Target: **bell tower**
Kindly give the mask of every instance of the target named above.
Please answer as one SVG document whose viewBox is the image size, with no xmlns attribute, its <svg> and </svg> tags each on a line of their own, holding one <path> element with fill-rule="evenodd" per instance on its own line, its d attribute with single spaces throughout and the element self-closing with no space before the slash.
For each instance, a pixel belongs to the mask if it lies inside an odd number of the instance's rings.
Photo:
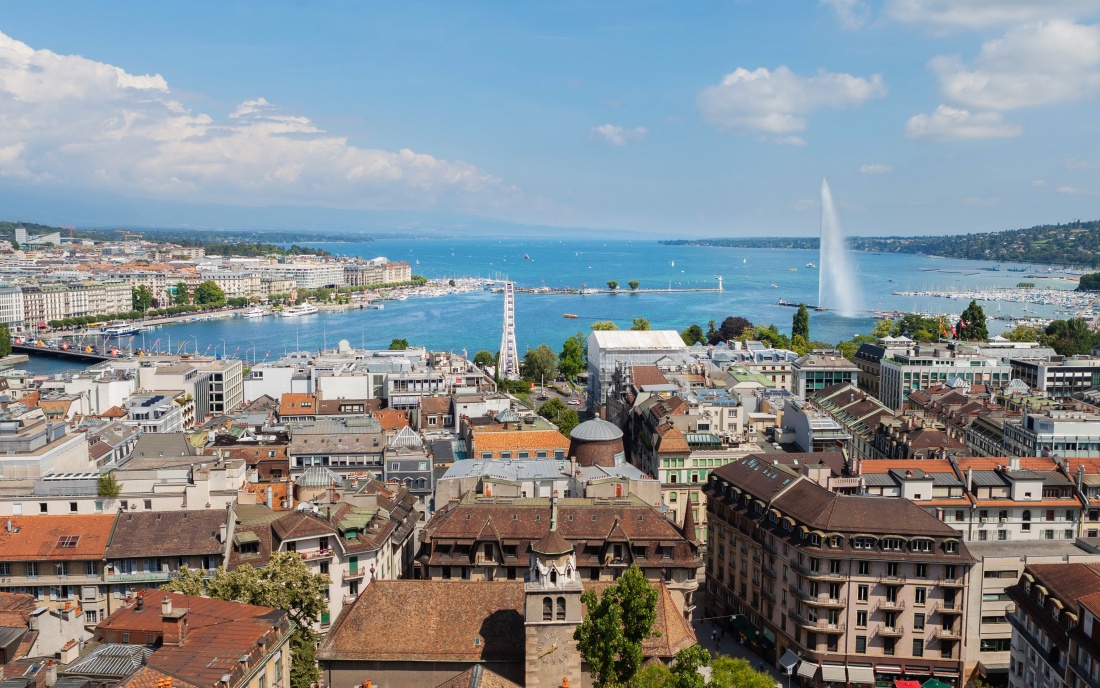
<svg viewBox="0 0 1100 688">
<path fill-rule="evenodd" d="M 583 617 L 581 599 L 583 588 L 576 566 L 576 559 L 573 548 L 556 530 L 556 504 L 551 505 L 551 530 L 532 547 L 529 569 L 525 577 L 525 599 L 526 673 L 525 684 L 527 688 L 560 688 L 564 685 L 581 686 L 581 660 L 573 634 Z"/>
</svg>

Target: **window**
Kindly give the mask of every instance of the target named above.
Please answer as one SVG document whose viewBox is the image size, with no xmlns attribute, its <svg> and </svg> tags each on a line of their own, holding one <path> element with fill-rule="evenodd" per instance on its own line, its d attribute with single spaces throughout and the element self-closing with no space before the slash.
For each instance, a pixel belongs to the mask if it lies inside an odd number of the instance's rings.
<svg viewBox="0 0 1100 688">
<path fill-rule="evenodd" d="M 927 594 L 927 589 L 923 587 L 916 587 L 914 593 L 915 604 L 920 605 L 926 604 Z"/>
<path fill-rule="evenodd" d="M 549 597 L 545 597 L 543 600 L 543 620 L 548 621 L 553 620 L 553 608 L 552 599 Z"/>
<path fill-rule="evenodd" d="M 858 563 L 858 575 L 869 575 L 869 562 L 862 561 Z"/>
<path fill-rule="evenodd" d="M 954 519 L 957 523 L 965 520 L 964 511 L 962 510 L 956 510 Z"/>
<path fill-rule="evenodd" d="M 946 541 L 944 544 L 944 548 L 945 552 L 950 554 L 954 554 L 958 553 L 958 541 Z"/>
<path fill-rule="evenodd" d="M 884 637 L 883 640 L 883 655 L 888 656 L 895 656 L 895 643 L 896 639 L 892 637 Z"/>
<path fill-rule="evenodd" d="M 78 503 L 76 502 L 71 502 L 70 501 L 69 506 L 70 513 L 77 513 L 78 511 Z"/>
<path fill-rule="evenodd" d="M 869 595 L 869 586 L 865 584 L 860 584 L 857 589 L 857 597 L 858 601 L 863 602 L 867 602 Z"/>
<path fill-rule="evenodd" d="M 927 564 L 916 564 L 916 578 L 927 578 Z"/>
<path fill-rule="evenodd" d="M 46 503 L 39 503 L 39 509 L 40 513 L 48 513 L 48 504 Z"/>
<path fill-rule="evenodd" d="M 923 639 L 913 639 L 913 649 L 912 656 L 917 657 L 922 657 L 924 653 L 924 643 Z"/>
<path fill-rule="evenodd" d="M 153 507 L 151 499 L 145 499 L 144 502 L 144 509 L 147 510 L 152 510 Z"/>
<path fill-rule="evenodd" d="M 65 535 L 58 538 L 56 545 L 57 548 L 75 548 L 79 542 L 80 536 L 78 535 Z"/>
<path fill-rule="evenodd" d="M 865 628 L 867 626 L 868 616 L 868 612 L 865 610 L 857 611 L 856 618 L 856 623 L 857 627 L 861 628 Z"/>
<path fill-rule="evenodd" d="M 557 607 L 556 620 L 562 621 L 566 619 L 566 602 L 564 597 L 557 597 Z"/>
<path fill-rule="evenodd" d="M 855 653 L 860 654 L 865 654 L 867 649 L 867 636 L 856 636 Z"/>
<path fill-rule="evenodd" d="M 915 613 L 913 616 L 913 626 L 914 630 L 924 630 L 925 626 L 925 614 L 921 613 Z"/>
</svg>

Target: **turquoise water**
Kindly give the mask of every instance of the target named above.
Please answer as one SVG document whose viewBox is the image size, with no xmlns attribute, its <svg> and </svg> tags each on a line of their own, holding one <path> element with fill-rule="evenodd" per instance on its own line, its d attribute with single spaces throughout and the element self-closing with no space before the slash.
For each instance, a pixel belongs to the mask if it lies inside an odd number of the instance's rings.
<svg viewBox="0 0 1100 688">
<path fill-rule="evenodd" d="M 518 294 L 516 300 L 517 337 L 521 351 L 547 342 L 558 350 L 563 340 L 599 320 L 612 320 L 625 329 L 636 316 L 646 317 L 654 329 L 680 329 L 737 314 L 759 324 L 773 323 L 788 333 L 794 309 L 777 305 L 778 299 L 813 304 L 817 301 L 818 270 L 805 267 L 808 262 L 819 263 L 817 251 L 664 246 L 652 241 L 581 241 L 477 239 L 407 239 L 354 244 L 312 244 L 342 255 L 381 256 L 413 263 L 413 272 L 434 278 L 476 276 L 509 278 L 522 287 L 606 287 L 607 280 L 616 280 L 625 293 L 628 280 L 637 279 L 643 289 L 714 288 L 717 274 L 724 278 L 724 292 L 569 295 Z M 138 337 L 134 345 L 151 347 L 157 339 L 162 350 L 177 350 L 179 341 L 188 340 L 188 349 L 211 354 L 222 349 L 245 360 L 275 358 L 296 348 L 313 349 L 347 339 L 353 346 L 384 347 L 395 337 L 407 338 L 411 344 L 452 351 L 497 350 L 500 338 L 502 297 L 483 290 L 473 293 L 387 302 L 384 310 L 357 310 L 293 318 L 231 319 L 159 327 Z M 891 291 L 1008 287 L 1024 279 L 1023 274 L 982 270 L 993 263 L 892 254 L 852 253 L 851 260 L 864 309 L 959 313 L 966 301 L 892 296 Z M 828 312 L 811 312 L 811 338 L 834 343 L 871 330 L 874 316 L 847 318 Z M 987 312 L 1005 315 L 1040 315 L 1045 311 L 1032 305 L 986 304 Z M 45 373 L 72 367 L 61 362 L 35 362 L 29 369 Z M 991 322 L 990 333 L 1000 332 L 1004 326 Z M 1071 289 L 1070 283 L 1042 283 Z M 563 319 L 565 313 L 578 314 L 578 319 Z"/>
</svg>

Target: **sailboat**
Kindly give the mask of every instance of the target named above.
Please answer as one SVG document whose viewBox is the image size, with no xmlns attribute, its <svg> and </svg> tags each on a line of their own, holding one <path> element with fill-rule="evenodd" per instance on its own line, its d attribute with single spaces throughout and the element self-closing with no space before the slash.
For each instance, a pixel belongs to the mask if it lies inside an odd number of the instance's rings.
<svg viewBox="0 0 1100 688">
<path fill-rule="evenodd" d="M 670 262 L 670 267 L 675 267 L 675 262 L 674 260 Z"/>
</svg>

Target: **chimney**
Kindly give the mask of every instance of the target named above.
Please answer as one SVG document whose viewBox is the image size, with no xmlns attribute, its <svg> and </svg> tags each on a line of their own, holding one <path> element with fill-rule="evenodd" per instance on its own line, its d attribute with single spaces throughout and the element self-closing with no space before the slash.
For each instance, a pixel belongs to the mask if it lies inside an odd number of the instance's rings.
<svg viewBox="0 0 1100 688">
<path fill-rule="evenodd" d="M 46 674 L 44 681 L 46 688 L 50 688 L 56 684 L 57 680 L 57 668 L 53 659 L 49 659 L 47 663 Z"/>
<path fill-rule="evenodd" d="M 164 646 L 178 646 L 183 644 L 186 636 L 186 615 L 188 610 L 174 608 L 169 594 L 165 594 L 161 605 L 162 627 L 162 641 Z"/>
<path fill-rule="evenodd" d="M 1076 479 L 1077 487 L 1079 491 L 1083 491 L 1083 480 L 1085 472 L 1085 468 L 1083 464 L 1079 464 Z"/>
<path fill-rule="evenodd" d="M 372 688 L 372 681 L 370 680 L 363 680 L 361 684 L 362 688 Z"/>
<path fill-rule="evenodd" d="M 274 510 L 273 492 L 273 488 L 269 485 L 266 489 L 266 504 L 268 508 Z"/>
<path fill-rule="evenodd" d="M 1009 471 L 1020 471 L 1020 457 L 1011 457 L 1009 463 Z"/>
<path fill-rule="evenodd" d="M 973 468 L 968 468 L 966 472 L 966 489 L 967 493 L 972 493 L 973 477 Z"/>
</svg>

